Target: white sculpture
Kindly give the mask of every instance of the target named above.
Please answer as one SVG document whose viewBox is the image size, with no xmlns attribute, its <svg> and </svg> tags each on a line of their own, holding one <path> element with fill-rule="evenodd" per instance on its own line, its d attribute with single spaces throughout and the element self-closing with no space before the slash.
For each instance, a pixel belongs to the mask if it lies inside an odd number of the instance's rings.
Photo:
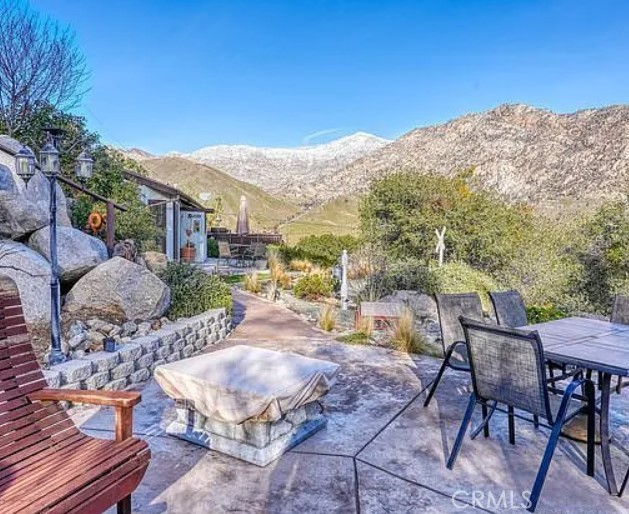
<svg viewBox="0 0 629 514">
<path fill-rule="evenodd" d="M 348 258 L 348 254 L 346 250 L 343 250 L 341 260 L 341 265 L 342 269 L 340 294 L 341 298 L 341 310 L 348 310 L 348 287 L 347 276 Z"/>
<path fill-rule="evenodd" d="M 445 235 L 446 227 L 444 226 L 441 231 L 435 228 L 435 232 L 437 236 L 437 243 L 435 251 L 438 255 L 439 267 L 443 266 L 444 257 L 445 249 Z"/>
</svg>

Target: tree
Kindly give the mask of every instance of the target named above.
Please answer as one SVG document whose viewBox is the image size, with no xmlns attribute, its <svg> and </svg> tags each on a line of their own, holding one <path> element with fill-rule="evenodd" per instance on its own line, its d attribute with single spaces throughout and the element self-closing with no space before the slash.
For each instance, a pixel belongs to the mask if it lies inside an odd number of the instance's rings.
<svg viewBox="0 0 629 514">
<path fill-rule="evenodd" d="M 435 259 L 435 229 L 445 228 L 446 260 L 459 260 L 486 272 L 492 273 L 504 268 L 517 253 L 524 238 L 534 223 L 531 213 L 519 206 L 511 206 L 494 197 L 491 193 L 473 189 L 468 185 L 470 171 L 452 178 L 434 174 L 420 174 L 413 172 L 391 174 L 374 183 L 360 206 L 361 229 L 365 240 L 380 245 L 392 258 L 416 257 L 426 264 Z"/>
<path fill-rule="evenodd" d="M 12 137 L 25 128 L 40 109 L 50 105 L 53 109 L 66 110 L 75 107 L 85 91 L 84 84 L 88 75 L 83 54 L 76 46 L 74 33 L 69 27 L 62 27 L 56 22 L 33 11 L 27 6 L 18 4 L 11 0 L 0 0 L 0 129 Z"/>
</svg>

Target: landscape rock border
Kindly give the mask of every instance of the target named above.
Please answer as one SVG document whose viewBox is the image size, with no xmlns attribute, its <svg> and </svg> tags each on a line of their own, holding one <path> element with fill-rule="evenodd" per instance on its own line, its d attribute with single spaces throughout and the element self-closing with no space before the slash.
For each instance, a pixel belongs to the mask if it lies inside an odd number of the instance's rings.
<svg viewBox="0 0 629 514">
<path fill-rule="evenodd" d="M 65 389 L 87 389 L 120 390 L 149 379 L 159 365 L 189 357 L 208 346 L 226 339 L 231 331 L 231 318 L 224 309 L 215 309 L 193 317 L 177 321 L 147 335 L 141 336 L 121 345 L 115 352 L 98 351 L 87 354 L 83 357 L 69 360 L 43 371 L 50 387 Z"/>
</svg>

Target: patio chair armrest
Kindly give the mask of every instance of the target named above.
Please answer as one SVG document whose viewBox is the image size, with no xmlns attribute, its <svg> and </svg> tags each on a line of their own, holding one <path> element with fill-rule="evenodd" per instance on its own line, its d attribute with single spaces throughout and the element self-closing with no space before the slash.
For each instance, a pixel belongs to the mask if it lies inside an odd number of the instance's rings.
<svg viewBox="0 0 629 514">
<path fill-rule="evenodd" d="M 133 407 L 141 401 L 141 394 L 137 392 L 127 391 L 106 391 L 84 390 L 69 390 L 43 389 L 35 392 L 28 395 L 30 400 L 43 401 L 69 401 L 75 403 L 111 406 L 115 408 L 115 437 L 116 441 L 122 441 L 132 437 L 133 415 Z"/>
<path fill-rule="evenodd" d="M 30 400 L 45 401 L 68 401 L 74 403 L 111 406 L 119 408 L 130 408 L 141 402 L 141 393 L 132 391 L 111 391 L 89 390 L 51 389 L 46 388 L 33 392 L 28 395 Z"/>
</svg>

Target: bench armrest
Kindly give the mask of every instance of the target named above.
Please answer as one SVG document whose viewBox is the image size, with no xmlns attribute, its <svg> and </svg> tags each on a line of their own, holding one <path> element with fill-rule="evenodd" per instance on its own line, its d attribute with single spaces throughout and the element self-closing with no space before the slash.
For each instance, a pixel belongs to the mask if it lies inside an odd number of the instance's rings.
<svg viewBox="0 0 629 514">
<path fill-rule="evenodd" d="M 132 437 L 133 415 L 133 407 L 141 401 L 141 394 L 137 392 L 127 391 L 111 391 L 42 389 L 28 395 L 30 400 L 43 401 L 69 401 L 75 403 L 83 403 L 95 405 L 103 405 L 115 407 L 115 435 L 118 442 L 126 439 Z"/>
<path fill-rule="evenodd" d="M 103 405 L 126 408 L 132 407 L 141 401 L 141 393 L 130 391 L 108 391 L 86 390 L 56 389 L 49 389 L 45 388 L 29 394 L 29 399 L 41 401 L 68 401 L 74 403 L 79 403 L 97 405 Z"/>
</svg>

